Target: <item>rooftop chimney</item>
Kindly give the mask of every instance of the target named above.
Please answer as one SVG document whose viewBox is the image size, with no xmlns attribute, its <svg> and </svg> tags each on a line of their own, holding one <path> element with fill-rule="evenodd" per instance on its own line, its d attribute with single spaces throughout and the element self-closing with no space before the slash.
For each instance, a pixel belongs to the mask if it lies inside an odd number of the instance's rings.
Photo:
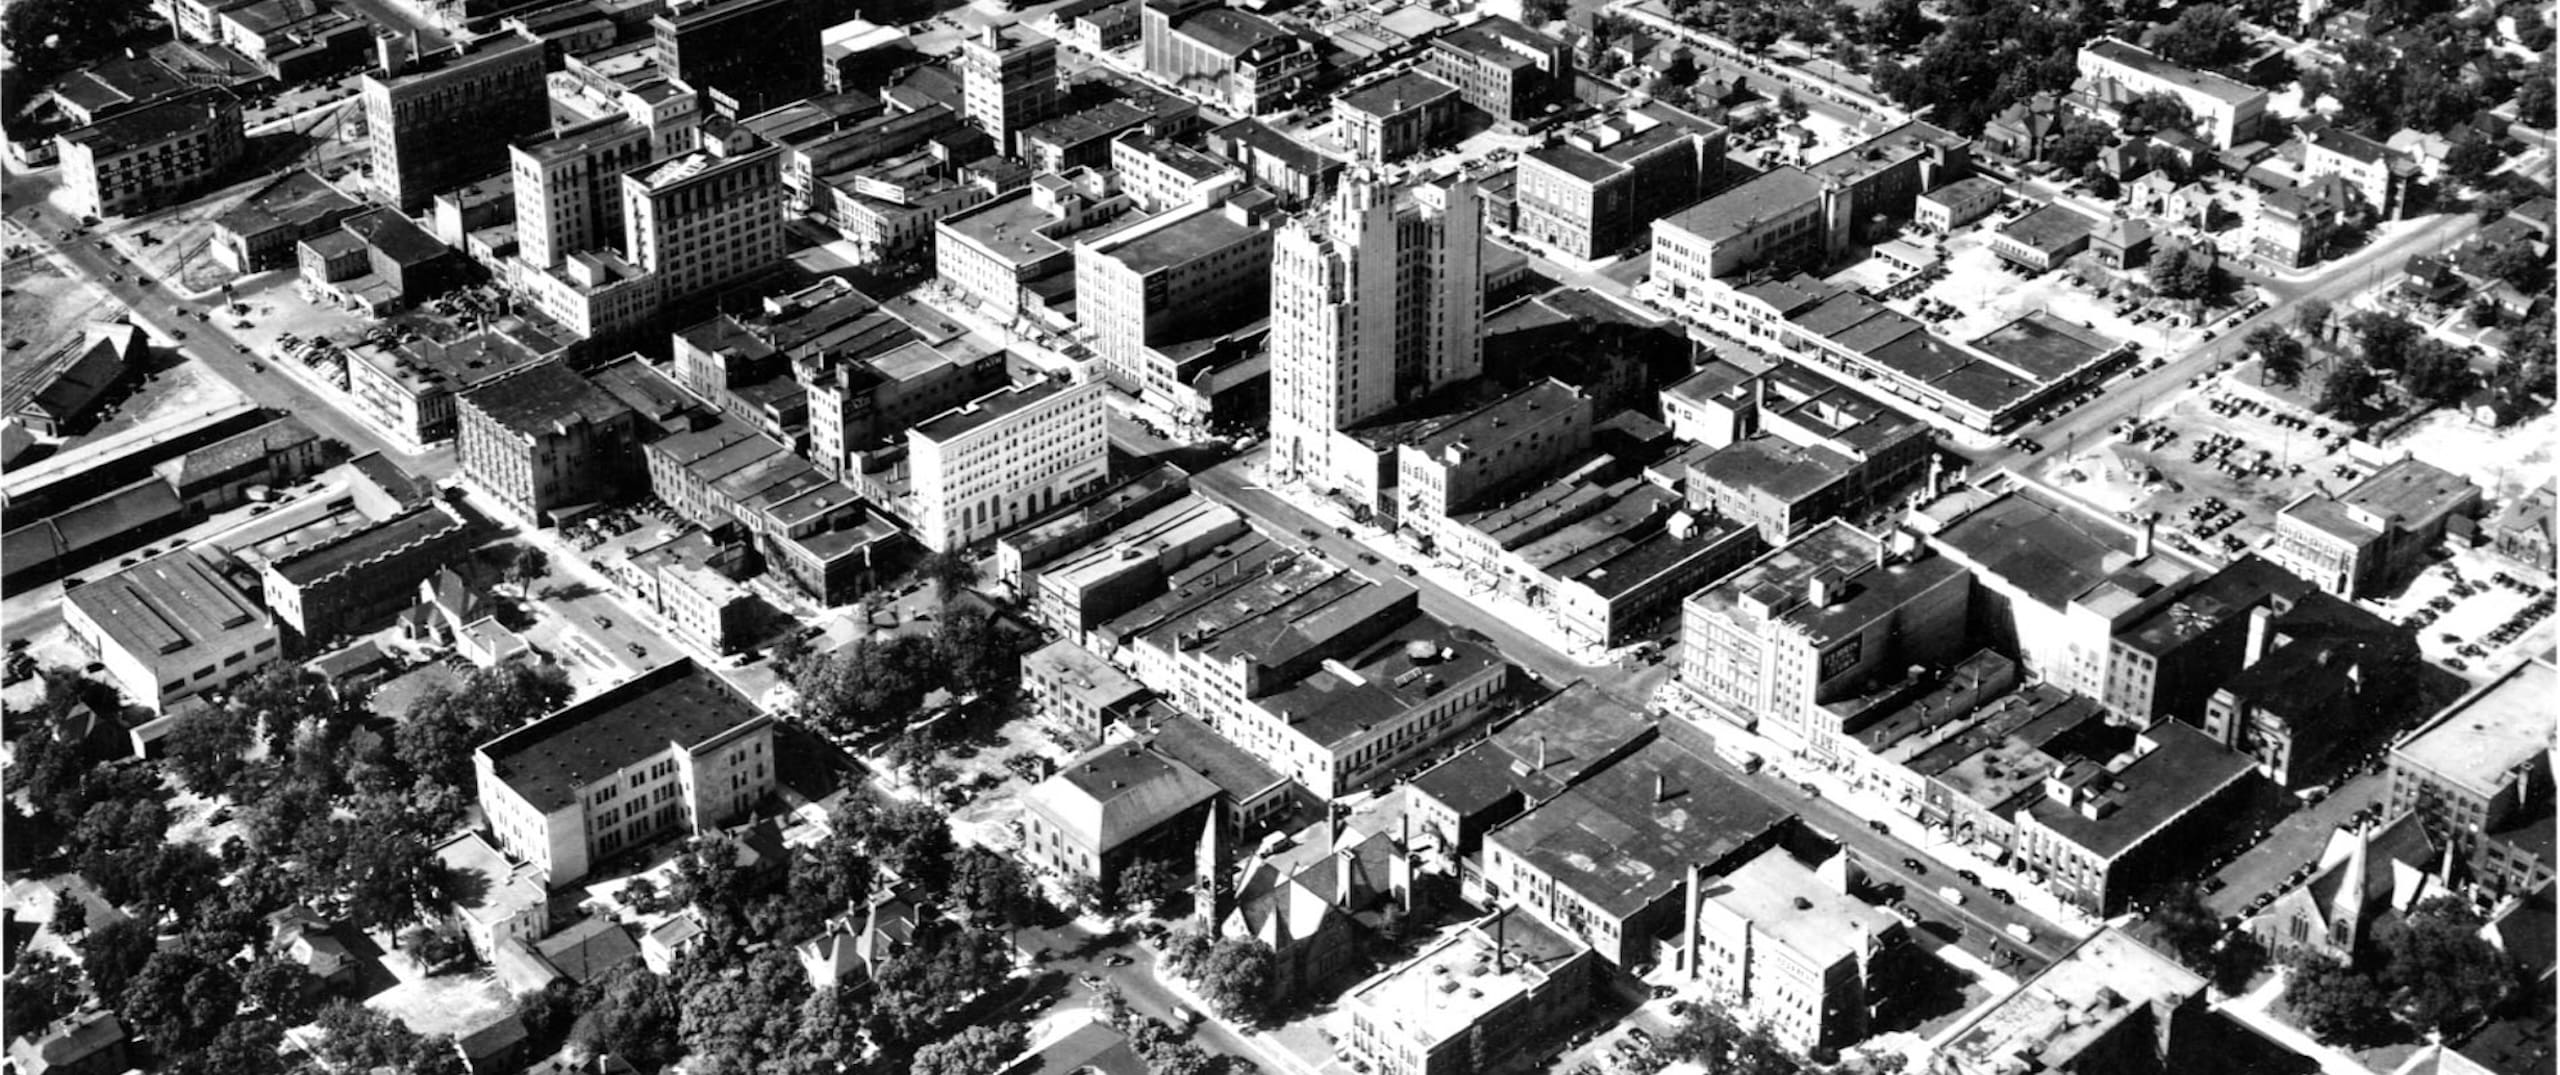
<svg viewBox="0 0 2560 1075">
<path fill-rule="evenodd" d="M 1657 771 L 1654 782 L 1654 802 L 1659 803 L 1666 800 L 1669 796 L 1669 787 L 1666 774 Z"/>
<path fill-rule="evenodd" d="M 2251 608 L 2248 633 L 2242 668 L 2254 666 L 2265 655 L 2272 614 L 2268 608 L 2263 605 Z"/>
<path fill-rule="evenodd" d="M 1686 913 L 1683 920 L 1682 949 L 1682 968 L 1693 981 L 1699 976 L 1698 955 L 1698 923 L 1702 900 L 1702 867 L 1693 861 L 1687 868 L 1685 882 Z"/>
<path fill-rule="evenodd" d="M 2134 555 L 2136 561 L 2148 559 L 2152 554 L 2156 528 L 2156 519 L 2146 517 L 2138 537 Z"/>
<path fill-rule="evenodd" d="M 1545 736 L 1541 733 L 1534 737 L 1536 752 L 1536 771 L 1542 773 L 1547 766 L 1548 762 Z"/>
</svg>

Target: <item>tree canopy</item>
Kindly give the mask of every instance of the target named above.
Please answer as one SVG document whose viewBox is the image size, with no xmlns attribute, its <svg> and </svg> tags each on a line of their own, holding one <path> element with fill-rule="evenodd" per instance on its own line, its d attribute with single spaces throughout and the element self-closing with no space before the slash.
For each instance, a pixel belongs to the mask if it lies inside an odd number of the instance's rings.
<svg viewBox="0 0 2560 1075">
<path fill-rule="evenodd" d="M 2224 68 L 2246 58 L 2250 44 L 2240 25 L 2239 15 L 2221 4 L 2198 4 L 2181 7 L 2176 18 L 2158 29 L 2149 42 L 2150 48 L 2161 56 L 2181 65 L 2208 70 Z"/>
</svg>

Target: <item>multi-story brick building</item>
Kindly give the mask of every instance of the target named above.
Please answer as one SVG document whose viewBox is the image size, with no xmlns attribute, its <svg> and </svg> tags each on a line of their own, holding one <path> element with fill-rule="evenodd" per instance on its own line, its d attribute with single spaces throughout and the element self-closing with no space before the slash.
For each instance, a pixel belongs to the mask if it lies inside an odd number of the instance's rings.
<svg viewBox="0 0 2560 1075">
<path fill-rule="evenodd" d="M 1424 50 L 1422 70 L 1458 89 L 1465 103 L 1502 123 L 1527 125 L 1546 115 L 1548 108 L 1570 100 L 1574 76 L 1571 49 L 1561 41 L 1534 31 L 1507 17 L 1485 17 L 1433 38 Z"/>
<path fill-rule="evenodd" d="M 2553 743 L 2550 703 L 2560 685 L 2560 670 L 2545 658 L 2523 662 L 2453 704 L 2393 746 L 2390 757 L 2389 812 L 2415 814 L 2434 838 L 2449 843 L 2470 882 L 2496 898 L 2520 896 L 2550 884 L 2554 874 Z"/>
<path fill-rule="evenodd" d="M 228 90 L 208 86 L 113 114 L 91 124 L 55 136 L 65 184 L 79 213 L 96 216 L 121 215 L 160 205 L 198 189 L 240 160 L 246 145 L 240 104 Z"/>
<path fill-rule="evenodd" d="M 819 0 L 701 0 L 652 15 L 649 20 L 658 67 L 669 77 L 701 90 L 714 113 L 735 118 L 762 112 L 817 93 L 821 83 L 821 31 L 826 23 Z"/>
<path fill-rule="evenodd" d="M 558 509 L 616 501 L 630 494 L 643 479 L 638 416 L 620 401 L 559 362 L 543 362 L 483 383 L 458 399 L 456 449 L 465 479 L 529 523 L 547 526 Z"/>
<path fill-rule="evenodd" d="M 452 509 L 439 502 L 428 502 L 374 524 L 268 562 L 261 576 L 266 602 L 279 624 L 291 629 L 298 643 L 310 644 L 384 624 L 415 601 L 418 585 L 468 552 L 471 528 Z"/>
<path fill-rule="evenodd" d="M 567 706 L 478 747 L 473 756 L 478 800 L 501 849 L 541 871 L 547 886 L 555 891 L 588 876 L 611 857 L 669 834 L 708 832 L 743 816 L 776 786 L 773 720 L 719 677 L 681 658 Z"/>
<path fill-rule="evenodd" d="M 621 177 L 626 235 L 624 251 L 640 268 L 656 276 L 663 301 L 672 305 L 743 281 L 772 269 L 780 261 L 782 217 L 778 149 L 767 148 L 724 158 L 697 152 Z"/>
<path fill-rule="evenodd" d="M 1460 102 L 1458 90 L 1448 84 L 1421 72 L 1409 71 L 1337 96 L 1332 104 L 1336 127 L 1359 161 L 1375 166 L 1396 162 L 1431 147 L 1455 128 Z"/>
<path fill-rule="evenodd" d="M 2280 511 L 2267 558 L 2333 595 L 2354 600 L 2395 584 L 2422 565 L 2457 517 L 2467 521 L 2481 510 L 2482 491 L 2468 479 L 2410 456 L 2383 467 L 2349 490 L 2333 496 L 2316 492 L 2304 494 Z"/>
<path fill-rule="evenodd" d="M 994 139 L 1001 153 L 1015 152 L 1014 134 L 1056 112 L 1060 101 L 1056 41 L 1022 26 L 1000 27 L 989 25 L 961 41 L 957 64 L 964 92 L 964 115 Z"/>
<path fill-rule="evenodd" d="M 1644 239 L 1651 222 L 1692 203 L 1721 182 L 1725 129 L 1660 104 L 1652 104 L 1575 129 L 1557 143 L 1523 154 L 1516 179 L 1516 232 L 1578 258 L 1603 258 Z"/>
<path fill-rule="evenodd" d="M 623 116 L 615 115 L 557 128 L 544 136 L 509 146 L 519 257 L 531 269 L 542 270 L 573 254 L 623 241 L 622 175 L 651 163 L 655 155 L 650 129 Z"/>
<path fill-rule="evenodd" d="M 965 548 L 1072 501 L 1101 484 L 1107 476 L 1108 441 L 1104 429 L 1104 384 L 1098 380 L 1077 384 L 1048 380 L 999 390 L 919 424 L 908 431 L 911 484 L 909 511 L 920 541 L 937 551 Z"/>
<path fill-rule="evenodd" d="M 1150 346 L 1214 334 L 1266 315 L 1270 301 L 1271 231 L 1239 205 L 1181 207 L 1119 228 L 1094 241 L 1078 244 L 1074 252 L 1078 324 L 1091 335 L 1107 376 L 1116 385 L 1162 405 L 1178 388 L 1169 363 L 1150 353 Z"/>
<path fill-rule="evenodd" d="M 410 56 L 402 39 L 384 38 L 383 65 L 363 75 L 361 96 L 371 149 L 370 172 L 378 200 L 409 212 L 424 206 L 438 193 L 505 169 L 511 141 L 547 129 L 550 119 L 541 43 L 513 35 L 504 35 L 472 52 L 421 58 Z"/>
</svg>

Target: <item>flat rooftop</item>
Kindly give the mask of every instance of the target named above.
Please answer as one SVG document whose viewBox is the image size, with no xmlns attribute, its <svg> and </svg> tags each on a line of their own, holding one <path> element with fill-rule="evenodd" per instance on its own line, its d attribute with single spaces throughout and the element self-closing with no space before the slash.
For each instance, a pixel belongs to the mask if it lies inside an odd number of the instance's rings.
<svg viewBox="0 0 2560 1075">
<path fill-rule="evenodd" d="M 2236 560 L 2118 634 L 2118 642 L 2157 658 L 2191 638 L 2247 614 L 2249 609 L 2274 599 L 2297 600 L 2311 589 L 2311 584 L 2254 553 Z"/>
<path fill-rule="evenodd" d="M 1706 482 L 1721 487 L 1757 493 L 1785 503 L 1793 503 L 1831 486 L 1846 477 L 1857 462 L 1839 451 L 1818 445 L 1804 446 L 1767 435 L 1741 440 L 1714 451 L 1693 465 L 1693 473 Z"/>
<path fill-rule="evenodd" d="M 1336 98 L 1336 105 L 1376 117 L 1394 117 L 1458 95 L 1457 88 L 1420 71 L 1408 71 L 1394 77 L 1373 83 Z"/>
<path fill-rule="evenodd" d="M 1960 1075 L 2000 1075 L 2033 1070 L 2067 1071 L 2081 1052 L 2110 1035 L 2128 1018 L 2149 1017 L 2155 1005 L 2177 1006 L 2203 994 L 2206 981 L 2112 925 L 2097 932 L 2003 998 L 1983 1009 L 1946 1041 L 1940 1052 Z"/>
<path fill-rule="evenodd" d="M 2117 341 L 2038 309 L 2021 316 L 1970 342 L 1969 346 L 1998 360 L 2042 384 L 2065 379 L 2084 369 L 2115 348 Z"/>
<path fill-rule="evenodd" d="M 2181 66 L 2117 38 L 2109 37 L 2083 46 L 2084 52 L 2215 98 L 2227 103 L 2235 104 L 2266 96 L 2265 92 L 2222 76 Z"/>
<path fill-rule="evenodd" d="M 1659 737 L 1566 792 L 1493 831 L 1487 838 L 1608 915 L 1622 918 L 1668 895 L 1681 885 L 1691 864 L 1712 868 L 1748 842 L 1791 820 L 1792 815 L 1700 756 Z"/>
<path fill-rule="evenodd" d="M 1265 710 L 1286 716 L 1294 729 L 1316 743 L 1329 745 L 1349 740 L 1382 723 L 1420 706 L 1504 661 L 1493 648 L 1458 635 L 1449 625 L 1417 613 L 1390 632 L 1345 659 L 1319 668 L 1285 689 L 1254 699 Z M 1348 668 L 1353 675 L 1344 677 L 1336 668 Z"/>
<path fill-rule="evenodd" d="M 1716 880 L 1704 899 L 1751 923 L 1757 936 L 1785 946 L 1816 972 L 1862 956 L 1860 940 L 1901 928 L 1901 921 L 1890 913 L 1841 891 L 1782 848 L 1772 847 Z"/>
<path fill-rule="evenodd" d="M 480 746 L 477 752 L 491 762 L 498 777 L 536 809 L 547 813 L 573 805 L 581 787 L 665 751 L 671 744 L 694 747 L 766 717 L 752 703 L 718 677 L 685 658 L 651 670 Z"/>
<path fill-rule="evenodd" d="M 2415 526 L 2438 517 L 2480 496 L 2480 489 L 2467 478 L 2411 456 L 2389 464 L 2337 498 L 2342 505 Z"/>
<path fill-rule="evenodd" d="M 2114 811 L 2094 820 L 2047 797 L 2028 808 L 2036 822 L 2075 845 L 2101 857 L 2110 859 L 2136 846 L 2223 789 L 2254 771 L 2254 758 L 2229 749 L 2189 725 L 2166 721 L 2145 733 L 2157 744 L 2150 752 L 2106 778 L 2113 790 L 2102 793 L 2116 802 Z"/>
<path fill-rule="evenodd" d="M 619 400 L 560 362 L 546 362 L 513 372 L 498 381 L 484 383 L 463 394 L 466 402 L 512 432 L 528 436 L 540 436 L 580 423 L 602 424 L 629 410 Z"/>
<path fill-rule="evenodd" d="M 221 654 L 248 649 L 255 639 L 273 637 L 275 630 L 266 612 L 225 575 L 224 566 L 207 553 L 189 547 L 150 559 L 67 593 L 66 600 L 83 611 L 111 640 L 151 667 L 183 667 L 209 660 L 203 653 Z"/>
<path fill-rule="evenodd" d="M 1587 399 L 1577 390 L 1551 379 L 1527 386 L 1449 422 L 1410 443 L 1413 448 L 1436 458 L 1443 450 L 1455 446 L 1498 453 L 1524 433 L 1580 404 L 1587 409 Z"/>
<path fill-rule="evenodd" d="M 2552 703 L 2560 693 L 2560 674 L 2548 660 L 2537 659 L 2515 666 L 2496 680 L 2473 691 L 2403 739 L 2393 748 L 2394 765 L 2418 768 L 2486 798 L 2509 782 L 2515 768 L 2547 754 L 2553 747 Z"/>
<path fill-rule="evenodd" d="M 1621 704 L 1587 681 L 1578 681 L 1503 726 L 1485 740 L 1420 773 L 1412 782 L 1419 791 L 1465 814 L 1483 809 L 1508 792 L 1519 791 L 1532 801 L 1543 800 L 1619 755 L 1640 738 L 1650 735 L 1653 722 L 1643 714 Z"/>
<path fill-rule="evenodd" d="M 112 154 L 129 149 L 154 145 L 190 132 L 211 127 L 227 113 L 235 126 L 238 122 L 238 102 L 226 89 L 207 87 L 127 110 L 57 136 L 65 142 Z"/>
<path fill-rule="evenodd" d="M 2078 211 L 2054 203 L 2038 209 L 2002 227 L 1998 235 L 2033 249 L 2050 254 L 2058 252 L 2074 241 L 2087 238 L 2095 231 L 2096 223 Z"/>
<path fill-rule="evenodd" d="M 1588 950 L 1516 908 L 1506 908 L 1422 951 L 1410 961 L 1382 973 L 1355 987 L 1350 999 L 1380 1018 L 1393 1022 L 1408 1039 L 1430 1046 L 1474 1033 L 1482 1020 L 1541 987 L 1555 967 Z"/>
<path fill-rule="evenodd" d="M 1760 175 L 1664 218 L 1663 223 L 1709 242 L 1727 241 L 1759 226 L 1763 222 L 1799 210 L 1820 200 L 1821 182 L 1799 167 L 1783 166 Z"/>
<path fill-rule="evenodd" d="M 1686 604 L 1699 611 L 1732 619 L 1754 619 L 1743 598 L 1782 610 L 1802 600 L 1812 576 L 1828 570 L 1846 577 L 1874 564 L 1883 548 L 1882 540 L 1837 517 L 1827 521 L 1788 544 L 1763 555 L 1720 582 L 1688 597 Z"/>
<path fill-rule="evenodd" d="M 359 529 L 271 562 L 269 567 L 285 580 L 299 586 L 325 580 L 416 544 L 460 532 L 466 524 L 439 503 L 430 502 L 411 509 L 372 526 Z"/>
<path fill-rule="evenodd" d="M 1125 241 L 1103 243 L 1101 252 L 1135 273 L 1143 275 L 1178 266 L 1185 265 L 1256 240 L 1268 232 L 1233 219 L 1222 207 L 1205 206 L 1175 211 L 1177 218 L 1146 229 Z"/>
<path fill-rule="evenodd" d="M 1158 752 L 1134 743 L 1115 743 L 1068 762 L 1057 773 L 1022 794 L 1023 804 L 1061 827 L 1081 847 L 1106 851 L 1142 836 L 1216 795 L 1218 788 L 1196 772 Z"/>
<path fill-rule="evenodd" d="M 910 429 L 910 437 L 929 441 L 948 441 L 989 425 L 1067 392 L 1072 387 L 1056 381 L 1044 379 L 1033 383 L 1013 385 L 982 396 L 963 406 L 944 412 Z M 1094 405 L 1098 410 L 1101 405 L 1097 397 Z"/>
<path fill-rule="evenodd" d="M 2140 538 L 2089 510 L 2061 503 L 2035 489 L 2018 489 L 1974 511 L 1932 539 L 1937 545 L 1980 566 L 1986 573 L 2004 579 L 2047 607 L 2060 608 L 2137 562 Z"/>
<path fill-rule="evenodd" d="M 1232 802 L 1247 803 L 1288 779 L 1251 753 L 1192 717 L 1176 711 L 1159 724 L 1147 742 L 1151 747 L 1189 768 L 1217 786 Z"/>
<path fill-rule="evenodd" d="M 277 178 L 217 218 L 217 226 L 236 234 L 249 235 L 280 227 L 301 229 L 333 215 L 341 216 L 359 211 L 361 203 L 336 190 L 318 174 L 299 168 Z"/>
</svg>

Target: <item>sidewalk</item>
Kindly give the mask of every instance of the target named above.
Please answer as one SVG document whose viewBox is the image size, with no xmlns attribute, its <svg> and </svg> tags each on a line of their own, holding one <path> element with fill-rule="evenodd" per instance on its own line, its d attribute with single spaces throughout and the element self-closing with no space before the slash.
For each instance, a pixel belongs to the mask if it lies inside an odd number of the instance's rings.
<svg viewBox="0 0 2560 1075">
<path fill-rule="evenodd" d="M 1982 878 L 1982 887 L 2006 890 L 2022 907 L 2071 933 L 2076 941 L 2097 931 L 2104 922 L 2065 902 L 2015 870 L 1993 865 L 1965 846 L 1916 820 L 1873 792 L 1850 786 L 1833 769 L 1819 764 L 1790 744 L 1716 720 L 1707 725 L 1719 736 L 1739 737 L 1761 755 L 1772 769 L 1792 780 L 1811 782 L 1826 796 L 1866 818 L 1893 821 L 1894 835 L 1949 866 L 1974 871 Z"/>
<path fill-rule="evenodd" d="M 1170 993 L 1182 999 L 1189 1008 L 1199 1014 L 1204 1023 L 1213 1023 L 1229 1034 L 1251 1045 L 1260 1056 L 1249 1058 L 1269 1062 L 1288 1075 L 1327 1075 L 1322 1070 L 1309 1065 L 1268 1031 L 1249 1031 L 1217 1014 L 1209 1003 L 1194 990 L 1188 982 L 1165 971 L 1161 963 L 1150 962 L 1149 967 L 1155 980 Z"/>
</svg>

